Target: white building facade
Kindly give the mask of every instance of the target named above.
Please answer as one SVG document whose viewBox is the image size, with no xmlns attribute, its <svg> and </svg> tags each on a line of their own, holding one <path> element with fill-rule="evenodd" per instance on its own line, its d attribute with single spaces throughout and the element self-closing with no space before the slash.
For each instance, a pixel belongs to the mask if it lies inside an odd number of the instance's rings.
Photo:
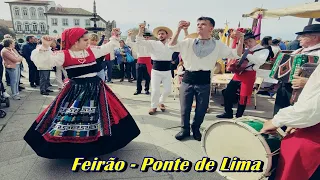
<svg viewBox="0 0 320 180">
<path fill-rule="evenodd" d="M 25 1 L 19 0 L 21 1 L 15 1 L 5 2 L 9 4 L 11 12 L 11 16 L 13 25 L 13 29 L 16 34 L 16 39 L 21 38 L 25 39 L 26 36 L 30 35 L 34 35 L 38 37 L 40 37 L 43 35 L 48 34 L 48 23 L 45 14 L 51 7 L 55 6 L 55 3 L 52 1 Z"/>
<path fill-rule="evenodd" d="M 45 14 L 48 20 L 49 30 L 49 35 L 55 36 L 57 35 L 61 35 L 62 32 L 66 29 L 74 27 L 80 27 L 84 28 L 89 27 L 93 27 L 94 23 L 89 19 L 92 18 L 92 13 L 83 9 L 79 8 L 71 8 L 57 7 L 53 7 Z M 97 27 L 101 27 L 106 28 L 106 24 L 102 21 L 98 21 L 97 23 Z"/>
<path fill-rule="evenodd" d="M 89 27 L 93 27 L 94 23 L 89 19 L 93 17 L 93 13 L 88 11 L 81 8 L 69 8 L 61 7 L 59 4 L 57 7 L 54 1 L 32 0 L 17 0 L 15 1 L 4 2 L 9 4 L 11 12 L 11 16 L 13 25 L 13 29 L 16 34 L 17 39 L 21 38 L 24 39 L 28 36 L 31 35 L 35 36 L 39 38 L 44 35 L 48 35 L 56 36 L 61 35 L 64 29 L 75 27 L 80 27 L 84 28 Z M 116 27 L 115 21 L 106 21 L 99 16 L 101 20 L 97 22 L 97 27 L 106 28 L 106 34 L 110 34 L 112 28 Z"/>
</svg>

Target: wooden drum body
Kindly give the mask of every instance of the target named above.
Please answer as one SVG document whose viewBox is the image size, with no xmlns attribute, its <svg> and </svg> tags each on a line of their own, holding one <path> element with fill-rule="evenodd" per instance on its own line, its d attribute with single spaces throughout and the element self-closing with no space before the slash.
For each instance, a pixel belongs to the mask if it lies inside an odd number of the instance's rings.
<svg viewBox="0 0 320 180">
<path fill-rule="evenodd" d="M 259 133 L 262 128 L 265 121 L 267 120 L 260 118 L 247 116 L 233 120 L 224 120 L 216 122 L 206 129 L 202 138 L 202 147 L 207 156 L 211 159 L 217 161 L 220 167 L 224 157 L 228 157 L 230 158 L 237 157 L 243 160 L 259 160 L 264 161 L 263 172 L 221 172 L 219 166 L 217 172 L 226 178 L 232 180 L 254 180 L 263 179 L 271 175 L 272 169 L 276 168 L 281 141 L 285 134 L 280 128 L 278 130 L 276 135 L 265 135 Z"/>
</svg>

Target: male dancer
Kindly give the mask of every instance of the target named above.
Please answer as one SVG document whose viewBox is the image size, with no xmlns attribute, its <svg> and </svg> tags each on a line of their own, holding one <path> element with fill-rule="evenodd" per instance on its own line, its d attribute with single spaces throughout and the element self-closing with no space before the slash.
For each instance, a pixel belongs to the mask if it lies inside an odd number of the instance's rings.
<svg viewBox="0 0 320 180">
<path fill-rule="evenodd" d="M 132 41 L 132 31 L 129 31 L 128 34 L 127 41 L 126 39 L 126 44 L 130 46 L 137 54 L 138 58 L 136 70 L 137 72 L 137 89 L 135 93 L 133 94 L 136 95 L 141 94 L 142 88 L 141 84 L 143 79 L 145 79 L 146 80 L 145 85 L 145 93 L 147 94 L 151 94 L 149 93 L 150 79 L 152 66 L 151 61 L 151 57 L 147 47 L 142 46 L 138 46 L 137 44 Z M 151 33 L 146 32 L 142 35 L 145 39 L 146 40 L 150 40 L 150 37 L 152 37 Z"/>
<path fill-rule="evenodd" d="M 172 32 L 169 28 L 165 27 L 158 27 L 153 30 L 153 34 L 158 36 L 159 41 L 151 40 L 144 40 L 143 35 L 145 25 L 140 25 L 138 34 L 136 38 L 137 45 L 147 47 L 153 61 L 153 68 L 151 72 L 151 85 L 152 89 L 151 98 L 151 108 L 148 113 L 151 115 L 155 115 L 158 105 L 163 113 L 165 111 L 165 107 L 164 103 L 166 99 L 169 95 L 171 91 L 171 84 L 172 80 L 171 73 L 171 67 L 170 69 L 172 59 L 173 51 L 168 48 L 168 39 L 172 36 Z M 164 91 L 160 98 L 160 85 L 162 81 Z"/>
<path fill-rule="evenodd" d="M 215 25 L 215 21 L 209 17 L 199 17 L 197 27 L 198 38 L 194 39 L 188 38 L 180 42 L 177 41 L 181 30 L 189 27 L 191 23 L 184 21 L 179 21 L 178 29 L 169 44 L 170 49 L 176 52 L 180 52 L 182 58 L 184 62 L 184 66 L 186 70 L 180 87 L 180 95 L 181 117 L 182 130 L 175 136 L 177 140 L 181 140 L 189 136 L 190 136 L 190 116 L 194 95 L 196 98 L 196 107 L 194 119 L 191 128 L 192 128 L 193 136 L 195 140 L 201 141 L 200 127 L 204 119 L 208 107 L 210 92 L 210 87 L 211 71 L 215 65 L 217 60 L 223 58 L 239 58 L 243 50 L 243 36 L 241 33 L 237 32 L 236 36 L 240 38 L 238 49 L 231 49 L 221 42 L 213 39 L 211 35 Z"/>
</svg>

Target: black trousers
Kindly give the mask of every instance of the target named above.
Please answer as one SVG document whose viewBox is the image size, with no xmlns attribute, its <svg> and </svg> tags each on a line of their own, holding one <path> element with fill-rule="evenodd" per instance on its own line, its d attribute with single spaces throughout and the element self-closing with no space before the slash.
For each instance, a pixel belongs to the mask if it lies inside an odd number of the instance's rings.
<svg viewBox="0 0 320 180">
<path fill-rule="evenodd" d="M 233 110 L 232 110 L 234 102 L 238 97 L 237 95 L 238 91 L 239 90 L 241 86 L 241 82 L 239 81 L 237 81 L 231 80 L 227 86 L 223 94 L 224 98 L 224 105 L 225 113 L 231 115 L 233 115 Z M 241 105 L 238 102 L 237 114 L 236 112 L 236 117 L 242 117 L 246 108 L 246 105 Z M 244 103 L 246 104 L 246 102 Z"/>
<path fill-rule="evenodd" d="M 131 73 L 132 63 L 125 62 L 127 63 L 122 62 L 120 65 L 120 75 L 121 79 L 124 79 L 125 77 L 125 73 L 126 75 L 129 81 L 130 79 L 131 81 Z"/>
<path fill-rule="evenodd" d="M 132 61 L 131 68 L 131 70 L 133 78 L 136 79 L 137 79 L 137 72 L 136 67 L 137 63 L 137 59 L 135 59 L 133 63 Z"/>
<path fill-rule="evenodd" d="M 290 83 L 286 83 L 280 82 L 279 85 L 277 92 L 275 103 L 274 110 L 274 114 L 272 115 L 276 115 L 279 111 L 280 109 L 285 108 L 291 105 L 290 102 L 290 101 L 292 94 L 293 89 L 292 88 L 292 84 Z"/>
<path fill-rule="evenodd" d="M 0 90 L 1 92 L 5 92 L 5 90 L 2 79 L 3 77 L 4 66 L 3 65 L 1 61 L 0 68 L 0 79 L 1 77 L 0 84 Z M 9 82 L 10 84 L 10 81 Z"/>
<path fill-rule="evenodd" d="M 192 105 L 194 97 L 196 98 L 196 104 L 195 115 L 192 123 L 192 127 L 196 128 L 200 128 L 202 124 L 209 105 L 210 91 L 210 84 L 199 85 L 195 85 L 182 82 L 180 86 L 180 98 L 181 120 L 181 125 L 182 129 L 189 130 L 190 130 L 190 116 L 192 108 Z"/>
<path fill-rule="evenodd" d="M 40 83 L 40 78 L 39 71 L 38 71 L 36 66 L 35 65 L 32 61 L 27 61 L 29 69 L 29 80 L 30 84 L 34 84 L 39 85 Z"/>
<path fill-rule="evenodd" d="M 137 80 L 137 92 L 141 92 L 142 90 L 142 86 L 141 84 L 143 79 L 145 79 L 146 83 L 145 81 L 145 91 L 149 91 L 150 83 L 150 76 L 147 70 L 147 68 L 146 64 L 138 64 L 140 63 L 136 64 Z"/>
</svg>

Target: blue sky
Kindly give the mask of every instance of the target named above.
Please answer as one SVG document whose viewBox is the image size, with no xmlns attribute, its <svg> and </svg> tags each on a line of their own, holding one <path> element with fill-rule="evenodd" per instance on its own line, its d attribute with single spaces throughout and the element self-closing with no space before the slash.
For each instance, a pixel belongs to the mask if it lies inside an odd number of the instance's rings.
<svg viewBox="0 0 320 180">
<path fill-rule="evenodd" d="M 226 20 L 229 22 L 229 27 L 237 27 L 239 20 L 242 27 L 251 27 L 252 23 L 252 18 L 242 18 L 242 14 L 251 12 L 252 9 L 256 7 L 260 7 L 268 9 L 283 8 L 288 6 L 301 4 L 309 2 L 314 2 L 314 0 L 240 0 L 225 1 L 217 0 L 123 0 L 119 1 L 103 0 L 96 0 L 98 14 L 106 20 L 114 20 L 117 22 L 117 26 L 121 28 L 122 32 L 126 32 L 130 28 L 136 27 L 145 20 L 149 24 L 151 30 L 157 26 L 167 26 L 172 29 L 176 29 L 177 25 L 180 20 L 186 20 L 192 22 L 189 31 L 191 33 L 196 31 L 196 19 L 201 16 L 209 16 L 215 19 L 216 23 L 216 28 L 224 28 Z M 308 23 L 309 19 L 290 17 L 285 17 L 280 19 L 264 19 L 262 23 L 262 36 L 268 35 L 273 36 L 273 38 L 281 37 L 285 40 L 290 40 L 296 37 L 294 33 L 302 30 L 304 26 Z M 60 4 L 64 7 L 79 7 L 87 10 L 92 11 L 93 0 L 55 0 L 56 4 Z M 4 4 L 5 0 L 0 0 L 1 4 L 0 9 L 1 14 L 0 19 L 10 19 L 10 12 L 8 4 Z"/>
</svg>

